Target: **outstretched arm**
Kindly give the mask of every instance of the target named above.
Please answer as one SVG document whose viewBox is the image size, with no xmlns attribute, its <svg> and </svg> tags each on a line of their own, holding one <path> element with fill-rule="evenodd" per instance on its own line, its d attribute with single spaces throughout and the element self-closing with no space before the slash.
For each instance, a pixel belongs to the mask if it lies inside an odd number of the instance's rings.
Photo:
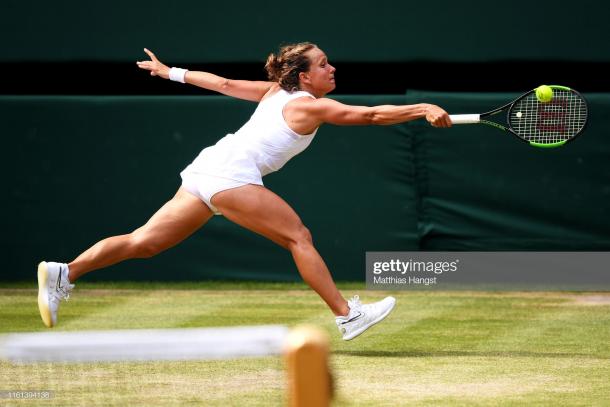
<svg viewBox="0 0 610 407">
<path fill-rule="evenodd" d="M 185 76 L 185 82 L 208 90 L 215 91 L 230 96 L 251 101 L 260 101 L 274 84 L 274 82 L 261 81 L 231 80 L 208 72 L 188 71 Z M 152 52 L 145 48 L 144 50 L 151 59 L 148 61 L 138 61 L 137 64 L 139 68 L 150 71 L 151 76 L 158 76 L 165 79 L 169 79 L 169 74 L 170 68 L 161 62 Z"/>
<path fill-rule="evenodd" d="M 287 106 L 288 112 L 287 116 L 293 117 L 295 122 L 309 122 L 304 127 L 314 128 L 324 123 L 343 125 L 386 125 L 406 122 L 417 119 L 424 118 L 434 127 L 451 127 L 451 121 L 448 114 L 438 106 L 425 103 L 421 103 L 413 105 L 404 105 L 356 106 L 347 105 L 328 98 L 313 99 L 309 98 L 296 99 L 292 106 Z"/>
</svg>

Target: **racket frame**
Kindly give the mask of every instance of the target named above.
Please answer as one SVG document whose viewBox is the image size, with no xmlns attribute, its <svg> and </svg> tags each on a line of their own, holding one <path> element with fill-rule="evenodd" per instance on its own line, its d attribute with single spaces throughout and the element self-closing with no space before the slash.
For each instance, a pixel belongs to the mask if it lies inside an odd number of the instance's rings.
<svg viewBox="0 0 610 407">
<path fill-rule="evenodd" d="M 585 117 L 585 122 L 581 129 L 569 139 L 553 143 L 539 143 L 527 140 L 518 135 L 512 128 L 510 124 L 510 115 L 513 107 L 517 102 L 536 91 L 535 89 L 526 92 L 512 101 L 502 106 L 487 112 L 479 114 L 455 115 L 450 116 L 455 124 L 484 124 L 492 126 L 511 133 L 520 140 L 525 142 L 532 146 L 540 148 L 553 148 L 561 146 L 572 140 L 582 133 L 586 127 L 588 122 L 588 107 L 585 98 L 577 91 L 568 87 L 559 85 L 549 85 L 550 88 L 554 89 L 575 92 L 585 103 L 585 109 L 587 109 L 587 114 Z M 506 110 L 506 120 L 507 126 L 490 120 L 485 120 L 485 118 L 495 115 Z"/>
</svg>

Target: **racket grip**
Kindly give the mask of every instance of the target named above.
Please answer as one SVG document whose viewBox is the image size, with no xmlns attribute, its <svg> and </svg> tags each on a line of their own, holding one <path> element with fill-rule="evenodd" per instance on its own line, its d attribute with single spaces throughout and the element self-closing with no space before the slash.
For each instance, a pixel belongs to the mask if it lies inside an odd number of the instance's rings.
<svg viewBox="0 0 610 407">
<path fill-rule="evenodd" d="M 453 124 L 470 124 L 479 123 L 480 121 L 480 114 L 460 114 L 456 115 L 450 115 L 449 117 Z"/>
</svg>

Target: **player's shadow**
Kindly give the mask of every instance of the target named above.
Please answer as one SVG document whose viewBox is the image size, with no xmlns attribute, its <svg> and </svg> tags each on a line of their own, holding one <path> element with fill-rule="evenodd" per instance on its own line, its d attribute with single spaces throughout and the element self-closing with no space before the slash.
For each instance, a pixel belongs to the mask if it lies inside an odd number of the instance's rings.
<svg viewBox="0 0 610 407">
<path fill-rule="evenodd" d="M 334 355 L 363 357 L 384 357 L 407 358 L 430 357 L 454 357 L 458 356 L 467 357 L 504 357 L 508 358 L 513 357 L 560 358 L 576 358 L 603 359 L 610 359 L 610 357 L 598 355 L 577 353 L 563 353 L 541 352 L 515 351 L 465 351 L 461 350 L 443 351 L 436 350 L 428 351 L 413 350 L 411 351 L 402 350 L 394 351 L 382 351 L 368 350 L 364 351 L 350 350 L 338 350 L 331 353 Z"/>
</svg>

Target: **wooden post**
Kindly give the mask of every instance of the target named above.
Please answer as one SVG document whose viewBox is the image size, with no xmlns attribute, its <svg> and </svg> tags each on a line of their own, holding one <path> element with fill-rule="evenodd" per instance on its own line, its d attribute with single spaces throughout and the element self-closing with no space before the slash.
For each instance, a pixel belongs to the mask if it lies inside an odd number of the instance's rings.
<svg viewBox="0 0 610 407">
<path fill-rule="evenodd" d="M 329 407 L 331 398 L 331 378 L 328 365 L 329 339 L 326 333 L 318 328 L 310 326 L 302 326 L 294 329 L 287 336 L 284 352 L 287 367 L 288 387 L 288 398 L 290 407 Z"/>
</svg>

